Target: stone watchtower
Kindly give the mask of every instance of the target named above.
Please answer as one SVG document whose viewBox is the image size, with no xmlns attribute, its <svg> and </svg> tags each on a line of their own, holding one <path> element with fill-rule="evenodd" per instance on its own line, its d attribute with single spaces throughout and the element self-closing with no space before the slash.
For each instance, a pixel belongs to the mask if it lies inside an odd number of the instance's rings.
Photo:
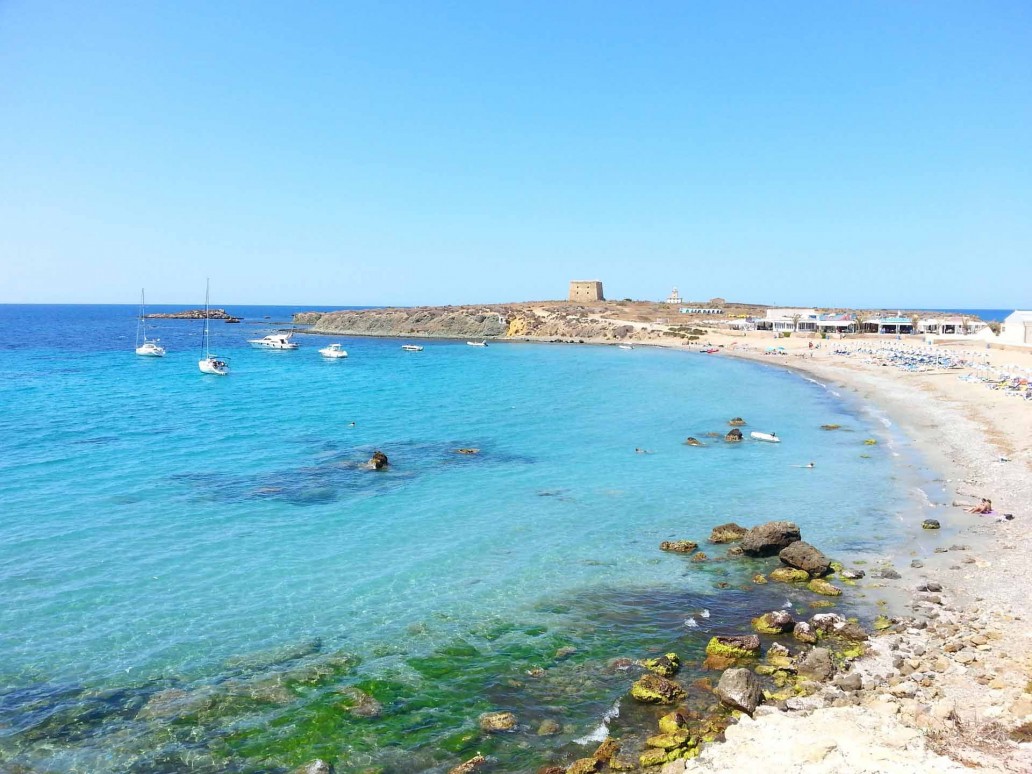
<svg viewBox="0 0 1032 774">
<path fill-rule="evenodd" d="M 604 300 L 602 281 L 571 281 L 569 287 L 569 302 L 591 302 Z"/>
</svg>

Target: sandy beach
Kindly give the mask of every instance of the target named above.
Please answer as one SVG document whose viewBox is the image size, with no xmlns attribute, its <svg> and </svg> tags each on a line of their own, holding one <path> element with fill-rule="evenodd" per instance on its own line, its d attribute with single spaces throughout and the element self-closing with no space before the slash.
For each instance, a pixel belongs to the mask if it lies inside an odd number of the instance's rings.
<svg viewBox="0 0 1032 774">
<path fill-rule="evenodd" d="M 715 334 L 704 338 L 728 355 L 793 369 L 882 409 L 940 476 L 948 496 L 940 546 L 918 559 L 896 562 L 899 578 L 880 581 L 901 593 L 907 609 L 891 611 L 905 622 L 893 633 L 874 638 L 870 654 L 855 668 L 862 677 L 862 690 L 847 702 L 835 688 L 810 702 L 799 702 L 787 712 L 771 707 L 758 709 L 754 719 L 745 718 L 727 733 L 727 742 L 707 748 L 696 761 L 670 764 L 667 771 L 734 771 L 763 766 L 773 748 L 778 749 L 779 769 L 801 772 L 861 771 L 868 772 L 981 770 L 1007 772 L 1032 772 L 1032 602 L 1028 590 L 1032 483 L 1032 402 L 959 378 L 973 369 L 938 369 L 915 373 L 884 364 L 878 357 L 834 354 L 835 346 L 854 347 L 857 340 L 773 339 L 770 334 L 745 337 Z M 959 344 L 939 348 L 945 353 L 963 350 L 994 367 L 1032 368 L 1032 354 L 1007 350 L 975 351 L 976 347 Z M 986 497 L 993 501 L 992 515 L 968 514 L 964 507 Z M 861 342 L 866 349 L 899 346 L 899 341 L 872 339 Z M 768 346 L 783 346 L 785 355 L 764 354 Z M 794 743 L 786 749 L 781 740 L 790 734 Z"/>
</svg>

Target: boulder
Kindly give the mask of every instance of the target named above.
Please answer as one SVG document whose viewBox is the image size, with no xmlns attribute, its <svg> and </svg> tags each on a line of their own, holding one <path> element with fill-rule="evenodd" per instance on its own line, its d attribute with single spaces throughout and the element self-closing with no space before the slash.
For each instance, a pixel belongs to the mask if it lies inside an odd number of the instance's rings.
<svg viewBox="0 0 1032 774">
<path fill-rule="evenodd" d="M 703 552 L 698 552 L 691 557 L 691 561 L 697 563 L 704 562 L 708 560 L 708 556 Z"/>
<path fill-rule="evenodd" d="M 375 470 L 381 470 L 386 469 L 389 465 L 389 461 L 386 455 L 382 451 L 376 450 L 373 453 L 368 463 L 369 467 Z"/>
<path fill-rule="evenodd" d="M 774 670 L 781 669 L 794 671 L 794 667 L 791 658 L 790 650 L 776 641 L 770 645 L 765 655 L 765 659 L 770 668 Z"/>
<path fill-rule="evenodd" d="M 730 426 L 735 427 L 746 426 L 746 421 L 741 417 L 735 417 L 730 419 L 728 423 Z"/>
<path fill-rule="evenodd" d="M 479 718 L 479 725 L 482 730 L 489 733 L 493 733 L 514 731 L 518 724 L 517 717 L 512 712 L 503 711 L 482 714 Z"/>
<path fill-rule="evenodd" d="M 941 526 L 939 521 L 935 519 L 927 519 L 922 522 L 922 528 L 928 530 L 938 530 Z"/>
<path fill-rule="evenodd" d="M 690 734 L 685 730 L 679 730 L 669 733 L 664 733 L 648 737 L 645 746 L 667 750 L 672 750 L 680 747 L 686 744 L 690 738 Z"/>
<path fill-rule="evenodd" d="M 725 435 L 724 440 L 731 443 L 740 442 L 743 440 L 743 435 L 741 431 L 736 428 L 734 428 Z"/>
<path fill-rule="evenodd" d="M 672 677 L 679 670 L 680 666 L 679 658 L 676 653 L 671 652 L 657 658 L 645 659 L 640 662 L 642 666 L 651 672 L 664 677 Z"/>
<path fill-rule="evenodd" d="M 645 675 L 633 684 L 631 690 L 631 696 L 640 702 L 654 704 L 670 704 L 675 703 L 685 697 L 685 692 L 679 684 L 666 678 L 651 673 Z"/>
<path fill-rule="evenodd" d="M 709 538 L 709 542 L 721 544 L 740 540 L 749 530 L 733 522 L 714 527 Z"/>
<path fill-rule="evenodd" d="M 865 571 L 861 569 L 849 568 L 845 568 L 838 572 L 841 578 L 852 580 L 861 579 L 865 576 Z"/>
<path fill-rule="evenodd" d="M 762 699 L 762 690 L 759 680 L 750 670 L 742 668 L 728 669 L 723 673 L 715 690 L 716 695 L 725 704 L 731 707 L 745 712 L 751 715 Z"/>
<path fill-rule="evenodd" d="M 707 655 L 717 656 L 734 659 L 755 657 L 759 655 L 760 649 L 760 640 L 756 634 L 750 635 L 720 636 L 712 637 L 706 647 Z"/>
<path fill-rule="evenodd" d="M 660 545 L 660 550 L 683 553 L 692 553 L 697 549 L 698 544 L 688 540 L 679 540 L 677 541 L 663 541 Z"/>
<path fill-rule="evenodd" d="M 575 761 L 566 768 L 566 774 L 591 774 L 597 771 L 602 764 L 594 758 L 583 758 Z"/>
<path fill-rule="evenodd" d="M 817 633 L 812 625 L 807 622 L 797 622 L 794 627 L 792 634 L 795 639 L 805 643 L 812 644 L 817 642 L 818 638 Z"/>
<path fill-rule="evenodd" d="M 831 679 L 835 672 L 835 668 L 831 651 L 825 648 L 816 647 L 801 655 L 796 662 L 796 670 L 801 678 L 819 681 L 825 681 Z"/>
<path fill-rule="evenodd" d="M 600 763 L 604 763 L 608 762 L 619 753 L 621 747 L 619 742 L 610 737 L 602 742 L 593 754 L 593 758 Z"/>
<path fill-rule="evenodd" d="M 643 767 L 657 766 L 666 762 L 667 754 L 665 750 L 658 748 L 650 748 L 643 751 L 639 757 L 639 764 Z"/>
<path fill-rule="evenodd" d="M 666 734 L 674 733 L 687 728 L 690 721 L 688 714 L 682 710 L 675 710 L 659 718 L 658 725 L 660 732 Z"/>
<path fill-rule="evenodd" d="M 795 622 L 789 612 L 785 610 L 776 610 L 765 613 L 751 621 L 754 629 L 761 634 L 775 635 L 784 633 L 792 630 L 794 626 Z"/>
<path fill-rule="evenodd" d="M 778 555 L 782 563 L 794 568 L 804 570 L 812 577 L 820 577 L 829 573 L 830 563 L 827 557 L 818 549 L 804 541 L 799 540 L 782 549 Z"/>
<path fill-rule="evenodd" d="M 807 583 L 807 588 L 813 592 L 825 596 L 840 596 L 842 593 L 841 589 L 824 580 L 818 578 L 814 578 Z"/>
<path fill-rule="evenodd" d="M 810 574 L 804 570 L 788 567 L 779 567 L 769 573 L 768 578 L 772 581 L 786 583 L 791 583 L 806 582 L 810 580 Z"/>
<path fill-rule="evenodd" d="M 745 554 L 754 557 L 773 556 L 791 544 L 800 540 L 800 530 L 794 523 L 786 521 L 773 521 L 752 528 L 742 537 L 742 547 Z"/>
</svg>

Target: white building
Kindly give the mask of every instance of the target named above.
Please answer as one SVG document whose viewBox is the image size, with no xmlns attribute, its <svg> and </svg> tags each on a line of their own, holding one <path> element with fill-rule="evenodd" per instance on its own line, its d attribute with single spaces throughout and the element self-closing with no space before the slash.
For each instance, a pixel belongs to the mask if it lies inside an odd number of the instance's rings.
<svg viewBox="0 0 1032 774">
<path fill-rule="evenodd" d="M 807 331 L 815 331 L 819 316 L 815 309 L 809 308 L 777 308 L 767 310 L 764 318 L 757 321 L 757 328 L 761 330 L 772 330 L 776 332 Z"/>
<path fill-rule="evenodd" d="M 1032 311 L 1016 310 L 1004 320 L 998 339 L 1000 344 L 1023 345 L 1032 346 Z"/>
<path fill-rule="evenodd" d="M 678 290 L 675 286 L 672 291 L 668 297 L 662 302 L 668 304 L 679 304 L 683 303 L 683 301 L 679 294 Z"/>
</svg>

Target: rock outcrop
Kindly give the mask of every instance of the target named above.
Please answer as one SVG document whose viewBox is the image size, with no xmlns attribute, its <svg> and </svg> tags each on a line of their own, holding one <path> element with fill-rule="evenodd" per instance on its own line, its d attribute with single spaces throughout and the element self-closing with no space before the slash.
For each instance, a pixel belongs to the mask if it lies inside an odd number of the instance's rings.
<svg viewBox="0 0 1032 774">
<path fill-rule="evenodd" d="M 801 539 L 799 527 L 795 523 L 787 521 L 773 521 L 752 528 L 743 536 L 741 545 L 746 556 L 761 557 L 777 555 L 784 548 Z"/>
<path fill-rule="evenodd" d="M 736 428 L 732 428 L 724 437 L 725 442 L 741 442 L 743 439 L 743 435 L 741 431 Z"/>
<path fill-rule="evenodd" d="M 787 546 L 778 553 L 780 560 L 788 566 L 806 571 L 812 577 L 820 577 L 826 575 L 830 569 L 830 561 L 822 552 L 805 541 L 799 540 Z"/>
<path fill-rule="evenodd" d="M 631 696 L 640 702 L 654 704 L 673 704 L 685 697 L 685 691 L 678 683 L 658 675 L 650 673 L 645 675 L 633 684 L 631 690 Z"/>
<path fill-rule="evenodd" d="M 715 690 L 717 696 L 724 704 L 752 715 L 762 698 L 762 689 L 759 681 L 752 671 L 742 668 L 733 668 L 725 671 L 722 675 Z"/>
<path fill-rule="evenodd" d="M 382 470 L 389 467 L 389 461 L 386 455 L 382 451 L 376 450 L 372 455 L 368 463 L 369 467 L 375 470 Z"/>
<path fill-rule="evenodd" d="M 732 522 L 713 527 L 709 538 L 709 542 L 720 544 L 738 541 L 748 533 L 748 529 Z"/>
<path fill-rule="evenodd" d="M 691 553 L 695 551 L 698 546 L 695 542 L 687 540 L 680 540 L 678 541 L 663 541 L 660 545 L 660 549 L 666 551 L 682 553 Z"/>
</svg>

